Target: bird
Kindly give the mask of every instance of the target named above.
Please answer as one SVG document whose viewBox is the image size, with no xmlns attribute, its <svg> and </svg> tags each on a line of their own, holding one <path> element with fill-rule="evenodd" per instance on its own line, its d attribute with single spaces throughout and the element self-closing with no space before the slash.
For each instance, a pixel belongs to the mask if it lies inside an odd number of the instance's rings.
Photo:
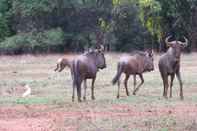
<svg viewBox="0 0 197 131">
<path fill-rule="evenodd" d="M 22 97 L 26 97 L 30 95 L 31 93 L 31 87 L 30 89 L 29 85 L 25 85 L 25 87 L 26 91 L 22 94 Z"/>
</svg>

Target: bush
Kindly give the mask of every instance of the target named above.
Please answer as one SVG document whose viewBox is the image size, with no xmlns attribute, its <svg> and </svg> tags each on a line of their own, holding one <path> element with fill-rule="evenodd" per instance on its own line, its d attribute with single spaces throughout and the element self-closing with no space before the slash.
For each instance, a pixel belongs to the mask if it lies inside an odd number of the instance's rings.
<svg viewBox="0 0 197 131">
<path fill-rule="evenodd" d="M 8 21 L 7 18 L 0 13 L 0 41 L 2 41 L 6 38 L 5 37 L 10 35 L 11 33 L 8 25 Z"/>
<path fill-rule="evenodd" d="M 10 0 L 1 0 L 0 3 L 0 42 L 4 40 L 6 36 L 7 37 L 10 36 L 12 34 L 10 24 L 9 26 L 10 22 L 11 13 L 10 10 Z"/>
<path fill-rule="evenodd" d="M 0 43 L 0 50 L 1 54 L 13 54 L 32 53 L 37 53 L 50 52 L 63 51 L 64 43 L 64 32 L 59 28 L 55 29 L 52 29 L 47 31 L 41 32 L 37 32 L 25 33 L 18 34 L 12 37 L 7 38 L 6 40 Z"/>
</svg>

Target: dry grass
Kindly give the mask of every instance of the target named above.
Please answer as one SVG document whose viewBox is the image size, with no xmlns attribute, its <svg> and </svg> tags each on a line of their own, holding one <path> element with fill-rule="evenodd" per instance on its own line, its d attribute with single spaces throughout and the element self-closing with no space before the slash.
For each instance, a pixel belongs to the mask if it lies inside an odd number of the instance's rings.
<svg viewBox="0 0 197 131">
<path fill-rule="evenodd" d="M 193 54 L 183 54 L 182 58 L 181 67 L 182 76 L 184 83 L 184 92 L 185 100 L 180 102 L 179 95 L 179 88 L 177 80 L 175 80 L 173 91 L 173 99 L 166 100 L 161 97 L 163 89 L 159 72 L 157 66 L 159 55 L 155 55 L 155 71 L 153 72 L 144 74 L 145 80 L 145 84 L 140 89 L 136 96 L 132 96 L 126 97 L 124 88 L 121 88 L 121 99 L 116 100 L 117 86 L 112 86 L 111 81 L 116 72 L 116 62 L 121 54 L 106 54 L 107 64 L 107 68 L 99 72 L 98 75 L 95 86 L 96 87 L 95 92 L 96 100 L 94 101 L 90 100 L 90 88 L 88 88 L 87 98 L 88 98 L 87 102 L 79 103 L 71 103 L 72 87 L 71 88 L 72 83 L 69 68 L 60 73 L 53 72 L 58 58 L 62 57 L 62 55 L 31 56 L 31 55 L 18 56 L 14 57 L 8 56 L 0 56 L 0 107 L 10 106 L 16 107 L 20 105 L 43 105 L 54 107 L 43 111 L 39 110 L 35 110 L 42 113 L 45 112 L 61 112 L 63 121 L 58 129 L 81 130 L 104 130 L 108 131 L 121 130 L 134 130 L 138 131 L 145 130 L 159 130 L 163 131 L 174 130 L 196 130 L 197 124 L 197 113 L 193 113 L 197 108 L 196 104 L 197 100 L 197 81 L 196 76 L 197 62 L 196 60 L 197 54 Z M 12 92 L 21 88 L 27 84 L 32 88 L 32 95 L 27 98 L 21 98 L 20 91 L 18 94 Z M 79 112 L 83 114 L 82 117 L 78 117 L 81 115 L 71 115 L 71 118 L 67 117 L 67 112 L 74 113 Z M 132 76 L 129 81 L 130 92 L 132 92 L 133 86 Z M 36 109 L 31 108 L 31 112 Z M 74 127 L 65 128 L 72 125 Z"/>
</svg>

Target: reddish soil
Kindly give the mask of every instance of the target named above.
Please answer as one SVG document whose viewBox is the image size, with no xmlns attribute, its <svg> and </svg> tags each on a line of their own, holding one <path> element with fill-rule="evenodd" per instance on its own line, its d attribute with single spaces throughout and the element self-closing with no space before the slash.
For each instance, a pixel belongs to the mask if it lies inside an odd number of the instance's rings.
<svg viewBox="0 0 197 131">
<path fill-rule="evenodd" d="M 73 125 L 66 123 L 66 121 L 73 120 L 89 120 L 97 118 L 109 118 L 113 119 L 118 118 L 136 118 L 158 117 L 167 115 L 171 115 L 179 119 L 197 118 L 197 106 L 195 105 L 179 105 L 172 107 L 146 107 L 142 110 L 140 110 L 136 107 L 129 106 L 123 105 L 115 105 L 106 110 L 102 111 L 86 110 L 85 111 L 80 109 L 80 111 L 67 111 L 63 108 L 59 108 L 52 106 L 36 105 L 33 105 L 29 106 L 25 106 L 5 107 L 1 107 L 0 110 L 0 131 L 48 131 L 65 130 L 74 131 L 78 129 L 77 125 Z"/>
</svg>

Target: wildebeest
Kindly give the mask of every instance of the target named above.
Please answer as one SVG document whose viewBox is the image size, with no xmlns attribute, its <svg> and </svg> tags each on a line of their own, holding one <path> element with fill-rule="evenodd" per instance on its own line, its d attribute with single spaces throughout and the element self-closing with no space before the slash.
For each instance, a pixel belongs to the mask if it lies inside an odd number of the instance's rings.
<svg viewBox="0 0 197 131">
<path fill-rule="evenodd" d="M 84 82 L 84 94 L 83 99 L 86 100 L 86 90 L 87 86 L 86 81 L 88 79 L 92 79 L 91 92 L 91 97 L 93 101 L 95 99 L 94 92 L 94 85 L 96 77 L 96 75 L 99 69 L 103 69 L 106 68 L 106 65 L 104 53 L 104 48 L 100 48 L 100 49 L 91 50 L 77 57 L 74 61 L 72 67 L 73 65 L 73 92 L 72 101 L 74 101 L 75 92 L 74 90 L 76 86 L 77 90 L 78 101 L 81 102 L 81 84 L 83 80 Z"/>
<path fill-rule="evenodd" d="M 183 101 L 184 98 L 183 93 L 183 86 L 181 77 L 180 72 L 180 67 L 181 53 L 181 49 L 187 46 L 188 45 L 188 41 L 184 36 L 185 42 L 177 41 L 177 40 L 169 42 L 169 40 L 171 36 L 168 36 L 165 40 L 165 42 L 169 48 L 166 53 L 161 56 L 159 60 L 159 65 L 158 63 L 160 73 L 163 81 L 164 90 L 163 91 L 163 96 L 167 98 L 168 87 L 169 87 L 168 82 L 168 78 L 169 74 L 171 78 L 170 87 L 170 97 L 172 97 L 172 90 L 173 82 L 175 74 L 176 74 L 178 80 L 180 85 L 180 97 Z"/>
<path fill-rule="evenodd" d="M 125 77 L 124 84 L 126 91 L 127 96 L 129 96 L 129 93 L 127 85 L 128 80 L 131 74 L 132 76 L 133 74 L 134 82 L 134 88 L 133 95 L 135 95 L 138 90 L 139 90 L 140 86 L 144 83 L 143 72 L 152 71 L 154 70 L 153 55 L 153 54 L 152 50 L 148 50 L 144 52 L 140 51 L 135 52 L 129 55 L 123 56 L 120 59 L 118 63 L 117 72 L 115 77 L 113 78 L 112 82 L 114 85 L 117 81 L 118 83 L 118 89 L 117 98 L 119 98 L 120 82 L 120 80 L 119 80 L 122 73 L 125 73 Z M 139 76 L 141 80 L 141 83 L 136 87 L 136 75 L 140 75 Z"/>
<path fill-rule="evenodd" d="M 73 59 L 72 57 L 66 57 L 62 58 L 59 58 L 57 62 L 56 68 L 53 70 L 56 71 L 60 72 L 66 67 L 72 68 L 70 67 L 72 67 L 72 63 Z"/>
<path fill-rule="evenodd" d="M 78 56 L 72 55 L 66 55 L 65 57 L 61 58 L 58 59 L 56 67 L 54 70 L 55 71 L 61 72 L 65 67 L 68 67 L 70 70 L 72 81 L 73 79 L 73 71 L 72 66 L 74 59 Z"/>
</svg>

